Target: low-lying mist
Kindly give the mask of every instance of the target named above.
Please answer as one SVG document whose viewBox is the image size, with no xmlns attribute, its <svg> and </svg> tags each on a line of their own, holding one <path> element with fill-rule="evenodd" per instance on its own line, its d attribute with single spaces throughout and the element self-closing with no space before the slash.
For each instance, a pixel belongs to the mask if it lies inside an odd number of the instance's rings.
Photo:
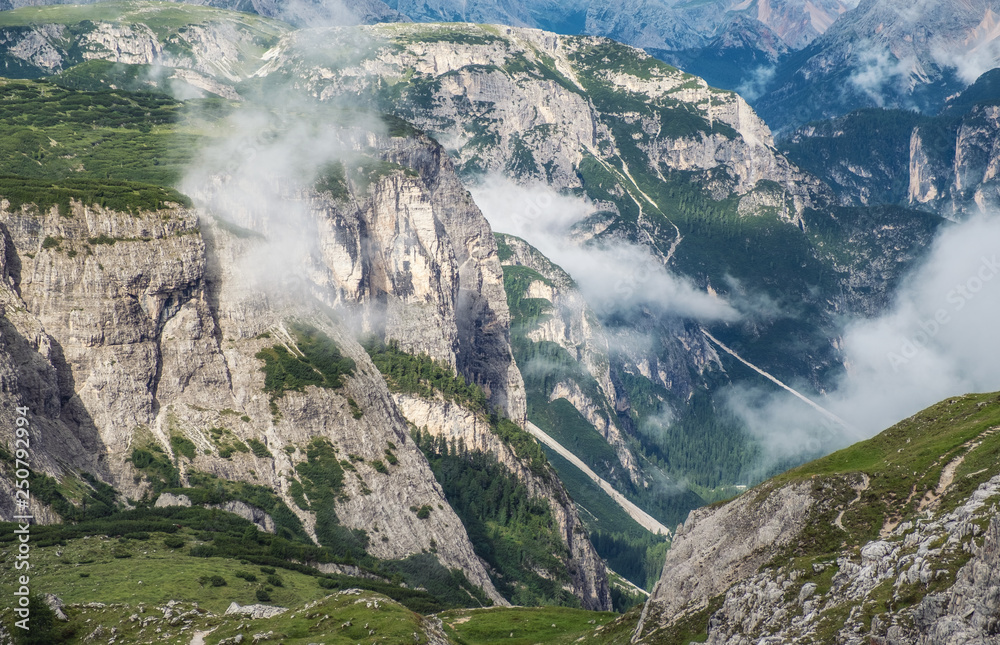
<svg viewBox="0 0 1000 645">
<path fill-rule="evenodd" d="M 826 394 L 815 394 L 806 384 L 788 383 L 846 422 L 833 421 L 763 378 L 753 385 L 745 381 L 719 392 L 719 400 L 741 419 L 752 436 L 760 442 L 763 458 L 757 470 L 763 476 L 777 468 L 813 458 L 866 438 L 947 397 L 971 392 L 1000 390 L 1000 332 L 1000 216 L 984 214 L 944 227 L 921 263 L 903 281 L 889 309 L 877 318 L 849 320 L 844 324 L 840 341 L 845 372 Z M 471 191 L 495 230 L 524 238 L 571 275 L 590 305 L 604 318 L 641 309 L 662 316 L 674 316 L 696 321 L 738 321 L 750 313 L 744 305 L 703 292 L 690 281 L 669 271 L 643 247 L 621 242 L 583 247 L 570 241 L 572 227 L 595 210 L 585 199 L 562 195 L 546 186 L 523 187 L 493 176 Z"/>
<path fill-rule="evenodd" d="M 929 250 L 926 259 L 905 278 L 889 310 L 875 319 L 850 321 L 843 331 L 842 350 L 846 371 L 833 389 L 817 401 L 847 422 L 847 427 L 821 418 L 804 404 L 767 386 L 733 387 L 724 394 L 729 406 L 742 417 L 753 434 L 760 440 L 771 463 L 814 457 L 869 437 L 943 399 L 968 393 L 1000 390 L 1000 334 L 996 333 L 1000 312 L 1000 217 L 983 213 L 968 220 L 946 226 Z"/>
</svg>

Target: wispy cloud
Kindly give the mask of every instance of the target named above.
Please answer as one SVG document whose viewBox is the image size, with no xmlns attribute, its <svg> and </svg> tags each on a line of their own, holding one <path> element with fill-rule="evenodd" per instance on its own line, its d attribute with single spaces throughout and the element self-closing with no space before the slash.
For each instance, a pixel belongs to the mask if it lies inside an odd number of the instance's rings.
<svg viewBox="0 0 1000 645">
<path fill-rule="evenodd" d="M 707 321 L 736 319 L 739 313 L 725 301 L 701 290 L 688 280 L 672 273 L 645 247 L 620 241 L 610 241 L 581 246 L 570 242 L 573 226 L 593 213 L 596 208 L 585 199 L 561 194 L 546 185 L 521 186 L 501 177 L 492 176 L 470 191 L 494 230 L 524 238 L 573 277 L 590 306 L 604 316 L 645 310 L 658 315 L 667 315 Z"/>
<path fill-rule="evenodd" d="M 872 320 L 860 320 L 848 326 L 841 341 L 847 369 L 837 386 L 819 401 L 850 424 L 851 428 L 824 421 L 804 404 L 767 387 L 733 388 L 727 394 L 727 402 L 761 441 L 773 463 L 783 459 L 815 456 L 870 436 L 947 397 L 971 392 L 1000 391 L 1000 335 L 996 331 L 1000 313 L 1000 216 L 984 215 L 947 227 L 937 238 L 925 261 L 905 280 L 888 312 Z"/>
</svg>

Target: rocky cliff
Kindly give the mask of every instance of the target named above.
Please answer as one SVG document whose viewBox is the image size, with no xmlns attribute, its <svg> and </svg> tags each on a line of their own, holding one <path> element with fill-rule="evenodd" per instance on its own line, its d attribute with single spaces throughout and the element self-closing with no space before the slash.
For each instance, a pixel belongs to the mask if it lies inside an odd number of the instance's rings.
<svg viewBox="0 0 1000 645">
<path fill-rule="evenodd" d="M 775 153 L 769 129 L 737 94 L 709 88 L 703 81 L 662 64 L 639 51 L 600 39 L 568 37 L 527 29 L 463 26 L 392 25 L 363 28 L 359 31 L 327 30 L 322 36 L 312 33 L 290 34 L 265 56 L 268 62 L 256 75 L 290 73 L 302 79 L 303 87 L 329 101 L 348 93 L 376 91 L 385 106 L 438 136 L 457 156 L 460 167 L 467 171 L 505 171 L 523 179 L 543 179 L 558 188 L 582 188 L 579 169 L 584 159 L 595 158 L 614 167 L 609 170 L 622 187 L 638 196 L 629 172 L 685 171 L 726 176 L 717 190 L 749 194 L 762 179 L 783 185 L 798 209 L 810 204 L 821 188 Z M 331 40 L 355 39 L 360 36 L 368 40 L 354 62 L 333 57 L 326 61 L 314 57 L 316 39 Z M 469 121 L 469 106 L 478 106 L 475 124 Z M 623 122 L 630 126 L 625 133 L 616 124 Z"/>
<path fill-rule="evenodd" d="M 451 512 L 378 376 L 348 332 L 325 317 L 317 306 L 259 291 L 244 282 L 235 265 L 241 244 L 217 229 L 203 237 L 191 212 L 166 211 L 138 217 L 75 204 L 71 216 L 4 211 L 4 224 L 12 250 L 21 261 L 19 278 L 12 284 L 20 293 L 20 306 L 37 321 L 34 341 L 60 378 L 54 410 L 29 405 L 39 417 L 48 416 L 63 432 L 47 433 L 34 454 L 44 471 L 62 478 L 84 471 L 96 472 L 129 498 L 139 499 L 148 491 L 132 459 L 135 449 L 156 445 L 179 463 L 182 480 L 193 471 L 270 487 L 294 509 L 287 487 L 313 438 L 327 439 L 339 453 L 378 459 L 389 441 L 397 444 L 399 465 L 386 476 L 364 467 L 348 482 L 336 512 L 343 526 L 369 531 L 377 527 L 392 541 L 370 543 L 369 552 L 381 558 L 400 558 L 427 548 L 432 538 L 442 545 L 438 556 L 446 566 L 457 567 L 499 601 L 458 520 Z M 341 393 L 315 389 L 282 397 L 278 419 L 270 411 L 257 352 L 273 343 L 260 335 L 289 339 L 285 324 L 293 316 L 316 320 L 360 366 Z M 227 457 L 209 428 L 225 428 L 229 441 L 258 442 L 267 449 L 261 454 L 237 452 Z M 21 381 L 11 400 L 30 404 L 43 390 Z M 408 508 L 428 504 L 438 507 L 433 517 L 420 521 Z M 174 452 L 180 436 L 198 446 L 193 458 Z M 365 414 L 355 420 L 347 401 L 358 401 Z M 43 239 L 59 237 L 60 247 L 41 249 Z M 310 527 L 311 514 L 299 512 Z M 61 433 L 76 440 L 56 441 Z M 15 333 L 7 346 L 19 344 Z M 114 241 L 89 244 L 94 239 Z"/>
<path fill-rule="evenodd" d="M 683 633 L 695 635 L 700 630 L 710 643 L 792 642 L 911 643 L 994 642 L 997 627 L 998 585 L 994 572 L 999 524 L 996 516 L 1000 482 L 993 452 L 998 441 L 998 396 L 993 394 L 953 398 L 901 423 L 876 438 L 790 472 L 724 505 L 695 511 L 677 535 L 660 580 L 644 610 L 631 642 L 654 642 Z M 942 450 L 921 452 L 932 442 Z"/>
<path fill-rule="evenodd" d="M 931 128 L 914 129 L 911 140 L 909 199 L 911 203 L 934 208 L 953 214 L 993 208 L 1000 197 L 997 178 L 1000 170 L 1000 108 L 987 102 L 974 107 L 942 136 L 940 125 L 934 123 Z"/>
<path fill-rule="evenodd" d="M 332 198 L 312 198 L 305 218 L 316 253 L 261 272 L 258 268 L 282 234 L 261 221 L 245 221 L 257 230 L 181 207 L 120 213 L 90 203 L 87 196 L 52 208 L 3 202 L 4 263 L 4 350 L 9 415 L 15 403 L 28 406 L 40 432 L 33 457 L 37 469 L 64 481 L 88 472 L 113 485 L 126 500 L 148 496 L 153 477 L 136 451 L 163 454 L 178 467 L 181 484 L 198 475 L 262 485 L 276 492 L 315 537 L 315 515 L 289 492 L 316 439 L 328 442 L 334 453 L 356 459 L 335 504 L 340 525 L 384 538 L 369 541 L 367 552 L 387 560 L 435 548 L 442 565 L 460 569 L 497 602 L 501 601 L 409 432 L 383 381 L 345 323 L 357 307 L 371 303 L 370 318 L 385 321 L 371 330 L 398 336 L 413 347 L 433 351 L 491 391 L 496 404 L 523 418 L 523 394 L 507 341 L 507 311 L 492 232 L 466 195 L 465 210 L 455 210 L 463 195 L 445 157 L 426 140 L 395 141 L 385 138 L 380 143 L 387 158 L 412 162 L 416 169 L 382 160 L 391 170 L 352 188 L 351 199 L 336 206 Z M 259 353 L 280 345 L 301 353 L 301 324 L 314 326 L 321 338 L 329 338 L 356 366 L 341 386 L 276 389 L 264 382 L 268 366 Z M 392 467 L 377 469 L 366 464 L 380 463 L 388 446 L 395 451 Z M 419 317 L 432 319 L 430 326 L 404 325 L 399 321 Z M 351 290 L 350 273 L 359 272 L 366 288 Z M 355 251 L 354 262 L 342 273 L 345 249 Z M 425 506 L 435 510 L 422 519 L 409 509 Z M 434 270 L 420 271 L 422 261 Z"/>
<path fill-rule="evenodd" d="M 587 531 L 579 516 L 577 509 L 553 470 L 548 466 L 541 473 L 534 469 L 491 429 L 488 421 L 483 416 L 452 402 L 396 393 L 393 398 L 409 423 L 437 438 L 456 443 L 467 453 L 481 453 L 490 455 L 525 486 L 529 496 L 546 502 L 558 526 L 558 532 L 565 546 L 568 556 L 564 561 L 568 577 L 568 589 L 579 598 L 584 609 L 607 610 L 611 607 L 610 589 L 604 563 L 595 551 L 587 536 Z"/>
<path fill-rule="evenodd" d="M 96 60 L 133 65 L 149 65 L 141 80 L 169 91 L 172 87 L 181 93 L 207 93 L 236 98 L 232 85 L 259 65 L 259 56 L 289 27 L 285 24 L 250 15 L 189 6 L 174 7 L 171 17 L 153 22 L 141 7 L 111 2 L 98 7 L 74 6 L 39 10 L 34 8 L 5 12 L 0 23 L 0 60 L 6 77 L 33 78 L 60 73 L 75 65 Z"/>
<path fill-rule="evenodd" d="M 990 208 L 997 200 L 998 116 L 995 74 L 991 72 L 984 75 L 966 91 L 954 97 L 945 111 L 935 116 L 924 116 L 901 110 L 865 109 L 839 118 L 808 124 L 780 141 L 780 147 L 796 164 L 822 178 L 834 191 L 842 204 L 854 206 L 888 204 L 905 205 L 954 217 Z"/>
<path fill-rule="evenodd" d="M 936 114 L 947 100 L 997 64 L 995 23 L 1000 4 L 991 0 L 955 3 L 914 4 L 898 0 L 865 0 L 844 15 L 805 49 L 781 63 L 775 70 L 767 92 L 753 105 L 778 130 L 801 125 L 813 120 L 840 116 L 862 107 L 891 107 Z"/>
<path fill-rule="evenodd" d="M 589 307 L 570 276 L 523 240 L 509 235 L 499 235 L 503 265 L 507 267 L 524 267 L 536 273 L 526 275 L 525 284 L 512 280 L 510 286 L 513 298 L 547 303 L 548 311 L 536 321 L 522 321 L 516 332 L 532 343 L 552 343 L 562 348 L 571 360 L 582 366 L 588 378 L 574 378 L 569 372 L 552 384 L 551 391 L 540 393 L 547 400 L 566 399 L 595 430 L 614 448 L 620 463 L 634 484 L 641 486 L 646 484 L 638 460 L 627 443 L 626 436 L 620 428 L 621 417 L 628 419 L 630 410 L 627 395 L 618 391 L 612 379 L 612 368 L 608 340 L 596 314 Z M 530 372 L 532 368 L 530 360 L 523 367 Z"/>
</svg>

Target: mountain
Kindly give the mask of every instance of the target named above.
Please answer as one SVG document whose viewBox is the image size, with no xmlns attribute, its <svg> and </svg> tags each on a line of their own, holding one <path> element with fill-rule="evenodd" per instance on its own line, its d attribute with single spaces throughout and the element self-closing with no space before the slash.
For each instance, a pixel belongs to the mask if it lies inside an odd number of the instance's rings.
<svg viewBox="0 0 1000 645">
<path fill-rule="evenodd" d="M 706 47 L 736 17 L 759 23 L 757 28 L 774 32 L 790 49 L 800 49 L 824 32 L 840 15 L 857 4 L 857 0 L 767 0 L 751 3 L 728 0 L 712 0 L 708 2 L 635 0 L 625 3 L 610 3 L 603 0 L 577 0 L 561 3 L 544 0 L 503 1 L 489 0 L 416 2 L 412 0 L 269 0 L 191 0 L 192 4 L 252 13 L 285 21 L 301 27 L 332 25 L 372 24 L 383 22 L 469 22 L 538 28 L 559 33 L 604 36 L 638 47 L 673 51 Z M 45 4 L 66 4 L 70 3 L 2 0 L 0 10 Z"/>
<path fill-rule="evenodd" d="M 396 11 L 380 0 L 348 0 L 347 2 L 318 0 L 193 0 L 185 4 L 222 9 L 253 14 L 302 26 L 321 24 L 334 24 L 343 25 L 406 21 L 407 17 Z M 32 0 L 0 0 L 0 11 L 7 11 L 13 9 L 46 5 L 64 5 L 97 4 L 103 0 L 92 0 L 88 2 L 66 2 L 58 0 L 52 2 Z"/>
<path fill-rule="evenodd" d="M 824 179 L 844 204 L 901 204 L 961 217 L 993 207 L 998 198 L 995 176 L 997 135 L 996 108 L 1000 95 L 996 88 L 996 71 L 985 74 L 965 91 L 949 100 L 947 108 L 938 116 L 925 116 L 902 110 L 872 109 L 859 110 L 844 117 L 807 124 L 780 140 L 779 146 L 788 157 L 801 167 Z"/>
<path fill-rule="evenodd" d="M 632 642 L 679 642 L 682 636 L 718 643 L 745 642 L 746 638 L 779 642 L 908 643 L 991 642 L 996 636 L 1000 586 L 996 573 L 1000 555 L 1000 524 L 995 503 L 1000 490 L 1000 477 L 995 458 L 1000 439 L 1000 397 L 992 394 L 951 398 L 866 441 L 781 475 L 727 503 L 693 512 L 675 539 L 660 580 L 639 619 Z"/>
<path fill-rule="evenodd" d="M 780 130 L 823 118 L 837 117 L 861 107 L 900 108 L 933 114 L 943 107 L 947 98 L 960 91 L 998 63 L 996 21 L 1000 5 L 991 0 L 950 3 L 912 3 L 895 0 L 864 0 L 853 10 L 846 13 L 807 47 L 791 56 L 776 68 L 767 92 L 755 102 L 755 107 L 768 123 Z"/>
<path fill-rule="evenodd" d="M 452 595 L 442 606 L 552 602 L 599 609 L 611 606 L 606 575 L 573 506 L 538 446 L 519 426 L 525 410 L 523 386 L 511 353 L 503 277 L 491 231 L 436 143 L 396 121 L 349 119 L 336 110 L 301 119 L 323 132 L 313 160 L 283 176 L 257 164 L 288 153 L 282 146 L 309 149 L 276 113 L 214 102 L 186 106 L 161 95 L 66 90 L 44 82 L 4 81 L 7 141 L 42 135 L 56 153 L 35 156 L 27 168 L 10 156 L 2 185 L 4 390 L 6 419 L 15 427 L 14 409 L 24 406 L 37 433 L 32 446 L 32 512 L 44 523 L 93 520 L 105 536 L 109 526 L 205 526 L 196 511 L 224 508 L 256 524 L 264 533 L 235 550 L 260 563 L 288 548 L 313 576 L 364 572 L 399 597 L 400 583 Z M 453 481 L 488 472 L 498 506 L 462 501 Z M 232 556 L 227 527 L 208 524 L 191 547 Z M 175 183 L 197 149 L 203 164 L 184 188 L 196 201 L 153 183 Z M 269 143 L 227 138 L 245 118 L 266 129 Z M 13 448 L 3 454 L 3 488 L 13 492 Z M 392 342 L 392 352 L 357 342 L 361 336 Z M 349 169 L 329 151 L 356 149 Z M 256 172 L 267 172 L 274 184 L 253 184 Z M 16 515 L 11 496 L 3 504 L 3 518 Z M 517 548 L 529 531 L 536 549 Z M 213 156 L 232 144 L 242 152 Z M 434 605 L 443 596 L 423 595 Z"/>
<path fill-rule="evenodd" d="M 238 643 L 254 635 L 289 642 L 335 636 L 435 643 L 487 643 L 502 639 L 540 643 L 586 642 L 600 644 L 709 642 L 723 644 L 756 640 L 930 645 L 949 642 L 992 642 L 1000 601 L 1000 522 L 997 517 L 1000 477 L 995 457 L 1000 444 L 1000 394 L 955 396 L 907 419 L 872 439 L 775 477 L 731 500 L 693 512 L 679 532 L 649 601 L 622 616 L 554 607 L 534 608 L 449 609 L 429 616 L 412 609 L 423 592 L 413 590 L 397 601 L 392 590 L 372 579 L 326 575 L 328 595 L 310 601 L 308 569 L 257 567 L 257 562 L 189 557 L 184 543 L 193 538 L 182 529 L 175 534 L 152 532 L 94 544 L 68 534 L 48 544 L 46 527 L 37 527 L 34 561 L 58 568 L 59 559 L 70 559 L 81 573 L 100 572 L 136 589 L 132 597 L 155 598 L 124 571 L 131 568 L 148 581 L 170 560 L 172 574 L 163 579 L 168 593 L 179 592 L 173 581 L 204 571 L 197 602 L 151 600 L 137 604 L 92 602 L 94 591 L 103 586 L 86 578 L 37 574 L 71 601 L 51 597 L 33 610 L 53 612 L 50 631 L 74 642 L 109 637 L 121 642 L 146 642 L 155 628 L 157 641 L 186 642 L 199 633 L 210 643 Z M 230 598 L 244 598 L 266 576 L 286 607 L 227 605 Z M 92 523 L 80 525 L 78 531 L 95 530 Z M 215 587 L 212 574 L 224 583 Z"/>
<path fill-rule="evenodd" d="M 728 497 L 788 465 L 847 443 L 833 432 L 776 461 L 726 394 L 777 382 L 820 399 L 848 369 L 841 342 L 849 321 L 885 313 L 906 273 L 920 262 L 943 220 L 925 212 L 837 199 L 842 184 L 807 173 L 778 149 L 769 129 L 744 100 L 636 50 L 605 39 L 496 26 L 396 24 L 299 30 L 271 20 L 196 5 L 104 5 L 21 8 L 0 15 L 7 74 L 40 80 L 6 82 L 4 156 L 11 248 L 11 310 L 27 314 L 20 335 L 37 339 L 61 398 L 83 406 L 50 413 L 55 432 L 86 438 L 88 449 L 46 455 L 45 518 L 120 519 L 132 503 L 161 522 L 226 508 L 274 533 L 247 549 L 232 547 L 236 524 L 204 541 L 201 528 L 184 531 L 194 550 L 249 561 L 292 540 L 304 565 L 324 575 L 364 572 L 395 600 L 441 608 L 504 603 L 624 609 L 659 570 L 668 543 L 633 522 L 559 452 L 543 450 L 521 427 L 529 420 L 657 521 L 673 526 L 702 504 Z M 46 267 L 81 282 L 38 282 Z M 264 284 L 259 298 L 239 285 L 252 278 Z M 179 208 L 187 225 L 164 228 Z M 106 295 L 96 277 L 115 270 Z M 117 320 L 127 339 L 105 338 Z M 416 601 L 402 589 L 428 589 Z"/>
<path fill-rule="evenodd" d="M 589 5 L 586 33 L 610 37 L 637 47 L 667 50 L 686 50 L 706 47 L 725 27 L 730 20 L 737 17 L 759 22 L 779 37 L 784 44 L 793 49 L 800 49 L 826 30 L 840 15 L 857 4 L 854 0 L 823 0 L 816 2 L 802 2 L 798 0 L 766 0 L 759 2 L 735 2 L 731 0 L 711 0 L 705 3 L 682 0 L 659 2 L 640 0 L 618 3 L 596 0 Z"/>
<path fill-rule="evenodd" d="M 838 210 L 831 189 L 778 153 L 768 128 L 738 95 L 712 87 L 637 50 L 605 40 L 512 28 L 402 24 L 295 31 L 268 21 L 253 42 L 267 45 L 229 49 L 213 46 L 233 18 L 218 10 L 173 5 L 177 21 L 157 24 L 159 35 L 126 10 L 123 24 L 84 19 L 86 8 L 19 9 L 5 14 L 10 35 L 8 51 L 25 77 L 56 73 L 55 82 L 79 88 L 123 87 L 139 78 L 163 91 L 184 78 L 217 95 L 253 99 L 290 93 L 298 100 L 394 113 L 441 141 L 499 230 L 533 241 L 548 262 L 583 280 L 578 289 L 599 322 L 607 342 L 608 372 L 601 374 L 580 366 L 605 389 L 584 399 L 559 386 L 559 370 L 539 380 L 525 398 L 565 399 L 582 418 L 581 433 L 604 437 L 618 457 L 596 469 L 665 523 L 678 522 L 697 498 L 716 499 L 754 481 L 758 449 L 743 423 L 715 396 L 727 386 L 757 383 L 760 376 L 719 348 L 706 333 L 774 377 L 822 392 L 844 370 L 837 343 L 846 315 L 874 316 L 890 302 L 894 285 L 920 257 L 937 224 L 933 217 L 900 210 Z M 548 221 L 531 216 L 542 208 L 568 211 L 573 221 L 552 220 L 560 230 L 546 232 Z M 506 176 L 508 197 L 490 197 L 482 176 Z M 693 493 L 670 501 L 671 481 L 685 481 Z M 509 194 L 526 196 L 519 214 L 509 211 Z M 98 45 L 108 29 L 117 35 L 115 50 Z M 532 184 L 553 191 L 531 198 Z M 184 27 L 183 12 L 198 24 L 197 30 Z M 48 42 L 45 56 L 27 43 Z M 702 465 L 710 454 L 718 466 L 707 472 Z M 796 304 L 785 309 L 763 306 L 766 302 Z M 784 351 L 791 338 L 803 351 Z M 537 337 L 532 342 L 559 342 L 559 337 Z M 526 294 L 506 291 L 508 302 Z"/>
<path fill-rule="evenodd" d="M 766 72 L 787 56 L 793 50 L 765 23 L 738 13 L 729 23 L 719 29 L 720 33 L 707 46 L 679 51 L 670 51 L 652 48 L 648 51 L 662 60 L 703 78 L 715 86 L 730 88 L 739 91 L 743 97 L 751 100 L 755 99 L 761 84 L 767 81 Z M 754 78 L 762 74 L 765 78 Z"/>
</svg>

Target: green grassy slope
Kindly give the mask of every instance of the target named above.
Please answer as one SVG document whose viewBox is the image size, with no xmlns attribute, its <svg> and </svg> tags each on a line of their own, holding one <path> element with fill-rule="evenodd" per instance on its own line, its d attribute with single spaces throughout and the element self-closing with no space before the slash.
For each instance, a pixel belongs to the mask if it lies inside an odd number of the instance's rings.
<svg viewBox="0 0 1000 645">
<path fill-rule="evenodd" d="M 446 633 L 460 645 L 488 645 L 501 642 L 512 645 L 535 645 L 541 643 L 556 645 L 573 643 L 590 636 L 597 626 L 602 626 L 615 619 L 618 615 L 608 612 L 590 612 L 579 610 L 546 607 L 534 609 L 523 608 L 451 611 L 440 614 Z"/>
<path fill-rule="evenodd" d="M 968 497 L 979 485 L 1000 473 L 1000 393 L 967 395 L 949 399 L 903 421 L 875 437 L 775 477 L 760 488 L 762 492 L 790 482 L 810 481 L 818 497 L 826 502 L 817 505 L 799 542 L 792 550 L 795 556 L 814 556 L 877 539 L 882 528 L 915 516 L 929 494 L 936 497 L 945 467 L 953 464 L 953 483 L 945 489 L 936 504 L 942 511 L 952 508 Z M 845 533 L 828 530 L 842 509 Z M 869 485 L 859 494 L 855 488 L 864 476 Z"/>
<path fill-rule="evenodd" d="M 163 96 L 115 91 L 85 92 L 64 89 L 46 82 L 0 79 L 0 174 L 53 180 L 69 178 L 98 180 L 125 180 L 165 186 L 174 186 L 196 153 L 198 137 L 194 123 L 186 118 L 184 104 Z"/>
</svg>

